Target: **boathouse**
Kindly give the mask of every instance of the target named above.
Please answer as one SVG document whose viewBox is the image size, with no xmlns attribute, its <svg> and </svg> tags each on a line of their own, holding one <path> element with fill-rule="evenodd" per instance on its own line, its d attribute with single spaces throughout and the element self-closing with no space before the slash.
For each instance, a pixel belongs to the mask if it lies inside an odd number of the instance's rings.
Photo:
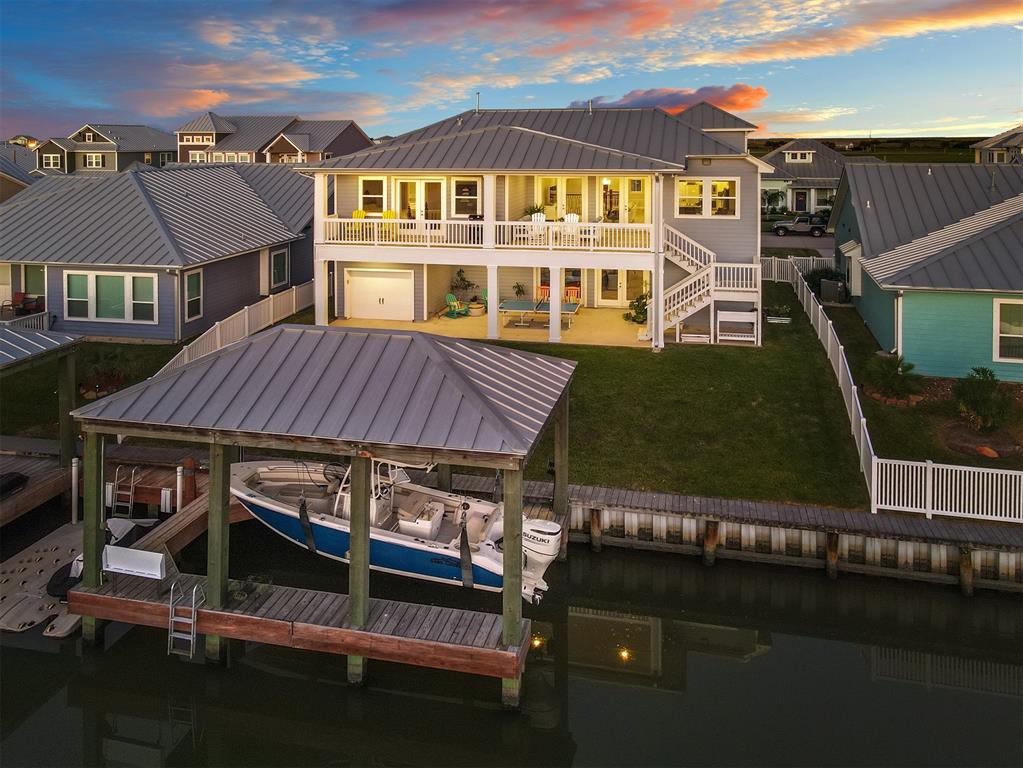
<svg viewBox="0 0 1023 768">
<path fill-rule="evenodd" d="M 554 514 L 564 519 L 568 510 L 568 390 L 576 363 L 562 359 L 481 343 L 404 331 L 283 325 L 269 329 L 76 410 L 73 414 L 85 435 L 85 561 L 82 587 L 70 593 L 71 610 L 82 615 L 86 641 L 97 641 L 102 619 L 167 627 L 167 594 L 131 578 L 101 583 L 104 520 L 103 439 L 110 435 L 180 441 L 209 446 L 208 559 L 206 576 L 182 576 L 184 586 L 203 585 L 207 598 L 193 618 L 205 641 L 207 658 L 221 658 L 224 637 L 346 654 L 350 682 L 361 682 L 367 657 L 500 677 L 505 704 L 518 703 L 521 671 L 529 639 L 529 626 L 522 616 L 522 559 L 504 557 L 503 616 L 427 606 L 399 605 L 382 621 L 384 602 L 369 597 L 370 504 L 372 460 L 439 465 L 441 483 L 448 482 L 452 465 L 502 471 L 505 552 L 521 551 L 524 468 L 546 428 L 553 423 L 555 448 Z M 228 586 L 230 468 L 242 448 L 322 455 L 330 461 L 345 456 L 352 464 L 351 536 L 348 595 L 294 589 L 268 601 L 236 600 Z"/>
</svg>

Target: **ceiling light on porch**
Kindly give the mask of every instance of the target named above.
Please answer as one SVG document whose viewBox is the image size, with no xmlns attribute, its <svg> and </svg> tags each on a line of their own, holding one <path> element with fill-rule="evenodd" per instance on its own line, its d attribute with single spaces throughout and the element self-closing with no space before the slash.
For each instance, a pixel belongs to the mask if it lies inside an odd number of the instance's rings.
<svg viewBox="0 0 1023 768">
<path fill-rule="evenodd" d="M 602 185 L 606 186 L 610 185 L 610 179 L 606 177 L 602 179 Z"/>
</svg>

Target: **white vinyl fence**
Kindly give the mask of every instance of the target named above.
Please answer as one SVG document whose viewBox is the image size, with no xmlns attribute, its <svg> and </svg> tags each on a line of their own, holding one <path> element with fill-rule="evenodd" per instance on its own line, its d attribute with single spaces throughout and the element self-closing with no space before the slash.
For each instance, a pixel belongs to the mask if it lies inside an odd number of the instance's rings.
<svg viewBox="0 0 1023 768">
<path fill-rule="evenodd" d="M 859 467 L 865 478 L 871 498 L 871 509 L 875 513 L 880 509 L 924 514 L 929 518 L 934 514 L 1006 522 L 1023 523 L 1023 472 L 880 458 L 874 452 L 859 398 L 842 345 L 823 307 L 802 276 L 804 270 L 835 266 L 830 259 L 790 257 L 786 259 L 765 258 L 761 260 L 764 279 L 791 284 L 827 355 L 840 387 L 859 456 Z"/>
<path fill-rule="evenodd" d="M 269 296 L 216 323 L 186 346 L 161 369 L 160 373 L 178 367 L 247 337 L 276 323 L 312 305 L 314 301 L 314 282 L 310 281 Z"/>
</svg>

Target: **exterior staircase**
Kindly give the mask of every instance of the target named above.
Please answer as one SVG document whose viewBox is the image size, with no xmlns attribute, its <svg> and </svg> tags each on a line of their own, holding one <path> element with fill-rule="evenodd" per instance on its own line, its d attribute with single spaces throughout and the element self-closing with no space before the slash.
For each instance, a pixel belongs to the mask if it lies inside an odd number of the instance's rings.
<svg viewBox="0 0 1023 768">
<path fill-rule="evenodd" d="M 711 328 L 709 333 L 685 333 L 684 320 L 714 303 L 725 291 L 746 291 L 754 302 L 755 310 L 759 313 L 759 266 L 744 264 L 726 264 L 718 262 L 715 253 L 672 227 L 664 225 L 664 256 L 688 272 L 687 276 L 664 289 L 664 332 L 674 329 L 676 343 L 712 343 L 715 339 L 715 312 L 711 312 Z M 759 342 L 759 316 L 754 313 L 749 313 L 753 327 L 752 335 L 730 334 L 729 338 Z"/>
</svg>

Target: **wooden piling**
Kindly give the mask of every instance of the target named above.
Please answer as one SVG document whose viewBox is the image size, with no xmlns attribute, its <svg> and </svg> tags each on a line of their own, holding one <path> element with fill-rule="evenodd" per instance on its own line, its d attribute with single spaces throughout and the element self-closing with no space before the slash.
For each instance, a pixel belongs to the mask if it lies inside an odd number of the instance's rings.
<svg viewBox="0 0 1023 768">
<path fill-rule="evenodd" d="M 76 452 L 76 438 L 73 419 L 69 414 L 75 407 L 77 389 L 74 351 L 58 357 L 58 413 L 59 435 L 59 459 L 61 467 L 69 467 Z"/>
<path fill-rule="evenodd" d="M 959 561 L 959 582 L 962 594 L 966 596 L 972 596 L 974 592 L 974 573 L 972 551 L 969 547 L 960 547 L 959 552 L 960 556 Z"/>
<path fill-rule="evenodd" d="M 91 432 L 86 435 L 84 455 L 84 502 L 83 563 L 82 584 L 87 587 L 99 587 L 101 578 L 102 552 L 105 541 L 104 468 L 104 435 Z M 102 626 L 100 621 L 90 616 L 83 616 L 83 638 L 86 644 L 93 645 L 102 643 Z"/>
<path fill-rule="evenodd" d="M 450 493 L 452 489 L 452 466 L 449 464 L 439 464 L 436 466 L 437 478 L 437 489 Z"/>
<path fill-rule="evenodd" d="M 568 395 L 565 391 L 555 408 L 554 417 L 554 469 L 553 512 L 556 518 L 565 520 L 569 511 L 568 476 L 569 454 L 569 426 Z"/>
<path fill-rule="evenodd" d="M 518 647 L 522 639 L 522 517 L 523 510 L 522 491 L 522 469 L 504 471 L 503 494 L 504 498 L 503 565 L 502 603 L 503 607 L 502 643 L 506 648 Z M 521 672 L 513 678 L 502 678 L 502 701 L 505 706 L 517 707 L 519 703 L 521 679 Z"/>
<path fill-rule="evenodd" d="M 189 455 L 182 460 L 181 465 L 183 468 L 183 504 L 187 505 L 194 501 L 198 494 L 196 480 L 196 468 L 194 459 Z"/>
<path fill-rule="evenodd" d="M 363 629 L 368 621 L 369 607 L 370 521 L 369 517 L 372 473 L 372 460 L 366 456 L 359 455 L 352 458 L 351 473 L 351 511 L 349 551 L 349 606 L 348 625 L 354 629 Z M 347 677 L 350 684 L 359 685 L 365 680 L 365 657 L 350 654 L 347 658 Z"/>
<path fill-rule="evenodd" d="M 602 523 L 601 519 L 602 513 L 602 509 L 594 507 L 590 509 L 589 522 L 590 520 L 590 543 L 592 552 L 600 552 L 602 547 Z"/>
<path fill-rule="evenodd" d="M 208 506 L 207 572 L 207 604 L 214 609 L 221 609 L 227 603 L 229 563 L 229 545 L 230 467 L 237 457 L 237 447 L 214 443 L 210 446 Z M 207 635 L 205 639 L 206 661 L 222 661 L 225 655 L 226 645 L 218 635 Z"/>
<path fill-rule="evenodd" d="M 838 562 L 839 534 L 836 532 L 826 532 L 826 574 L 829 579 L 836 579 L 838 575 Z"/>
<path fill-rule="evenodd" d="M 712 566 L 715 562 L 719 536 L 719 522 L 715 520 L 707 520 L 704 533 L 702 555 L 703 563 L 708 566 Z"/>
</svg>

